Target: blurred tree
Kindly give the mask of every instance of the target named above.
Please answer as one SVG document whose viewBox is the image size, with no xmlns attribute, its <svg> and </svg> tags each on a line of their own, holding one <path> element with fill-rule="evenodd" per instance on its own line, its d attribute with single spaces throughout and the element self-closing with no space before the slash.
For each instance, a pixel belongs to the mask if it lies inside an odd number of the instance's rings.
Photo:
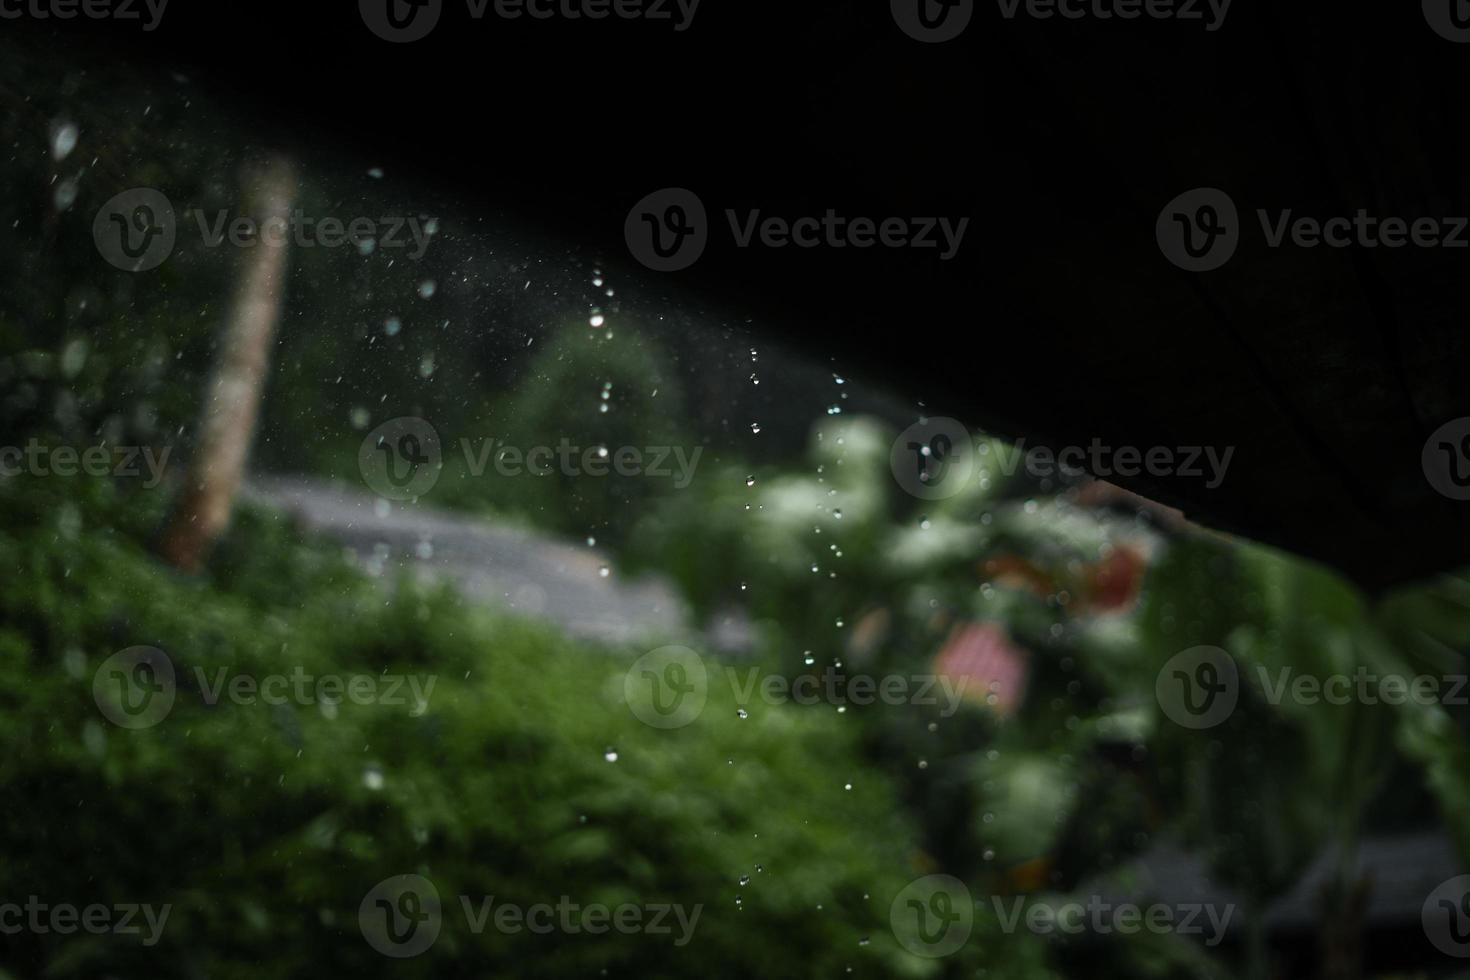
<svg viewBox="0 0 1470 980">
<path fill-rule="evenodd" d="M 246 459 L 259 414 L 272 343 L 281 314 L 285 289 L 290 216 L 296 192 L 296 179 L 289 161 L 276 157 L 247 179 L 247 197 L 259 222 L 255 245 L 248 254 L 205 404 L 199 444 L 183 488 L 158 542 L 159 553 L 171 564 L 186 571 L 196 571 L 228 524 L 234 498 L 242 481 Z"/>
</svg>

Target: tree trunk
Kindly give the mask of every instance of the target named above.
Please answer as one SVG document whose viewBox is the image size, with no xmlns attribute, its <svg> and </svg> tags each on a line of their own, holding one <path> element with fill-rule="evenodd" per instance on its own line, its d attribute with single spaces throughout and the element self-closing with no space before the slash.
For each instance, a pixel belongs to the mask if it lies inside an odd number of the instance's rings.
<svg viewBox="0 0 1470 980">
<path fill-rule="evenodd" d="M 180 494 L 158 541 L 158 552 L 169 563 L 186 572 L 197 572 L 227 527 L 257 423 L 273 340 L 282 310 L 286 282 L 289 234 L 264 232 L 246 253 L 243 272 L 208 389 L 196 450 Z M 296 194 L 296 178 L 288 161 L 277 157 L 246 183 L 246 199 L 263 232 L 275 221 L 277 229 L 286 227 Z"/>
</svg>

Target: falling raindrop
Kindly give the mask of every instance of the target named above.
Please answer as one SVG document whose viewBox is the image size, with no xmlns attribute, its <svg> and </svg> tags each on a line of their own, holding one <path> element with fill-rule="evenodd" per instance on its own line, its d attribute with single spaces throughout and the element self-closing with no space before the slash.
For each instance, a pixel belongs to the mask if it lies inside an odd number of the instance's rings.
<svg viewBox="0 0 1470 980">
<path fill-rule="evenodd" d="M 78 194 L 78 185 L 73 179 L 65 179 L 58 184 L 53 194 L 53 202 L 57 211 L 66 211 L 73 205 Z"/>
<path fill-rule="evenodd" d="M 608 748 L 603 755 L 606 762 L 613 763 L 617 762 L 619 757 L 618 752 L 611 748 Z"/>
<path fill-rule="evenodd" d="M 52 124 L 51 131 L 51 152 L 54 160 L 59 161 L 64 160 L 76 147 L 79 137 L 79 131 L 76 125 L 70 122 L 57 122 Z"/>
<path fill-rule="evenodd" d="M 739 719 L 744 720 L 748 718 L 748 712 L 743 708 L 738 708 L 736 714 Z"/>
<path fill-rule="evenodd" d="M 419 284 L 417 290 L 418 294 L 421 298 L 426 299 L 432 298 L 437 292 L 437 283 L 433 280 L 426 280 Z"/>
</svg>

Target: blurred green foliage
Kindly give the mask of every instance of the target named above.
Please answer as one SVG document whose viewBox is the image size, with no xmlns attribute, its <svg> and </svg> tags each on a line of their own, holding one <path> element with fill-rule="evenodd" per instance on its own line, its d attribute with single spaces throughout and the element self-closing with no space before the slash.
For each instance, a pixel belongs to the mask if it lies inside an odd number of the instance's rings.
<svg viewBox="0 0 1470 980">
<path fill-rule="evenodd" d="M 888 781 L 865 765 L 854 726 L 836 714 L 773 706 L 739 719 L 733 693 L 713 670 L 708 708 L 688 729 L 663 732 L 638 722 L 622 699 L 631 655 L 580 648 L 548 630 L 467 607 L 456 596 L 399 583 L 394 597 L 263 514 L 245 513 L 224 550 L 229 574 L 189 581 L 157 565 L 132 535 L 153 518 L 146 494 L 122 510 L 110 483 L 89 483 L 58 507 L 40 481 L 0 481 L 0 506 L 13 519 L 0 533 L 0 675 L 0 738 L 9 749 L 0 763 L 0 791 L 7 800 L 0 896 L 43 894 L 49 902 L 173 904 L 162 944 L 150 951 L 127 937 L 9 936 L 2 962 L 20 975 L 194 977 L 378 975 L 386 963 L 358 932 L 357 905 L 373 885 L 392 875 L 418 872 L 434 882 L 445 902 L 445 927 L 430 955 L 392 965 L 404 976 L 685 976 L 692 972 L 782 977 L 932 975 L 937 967 L 900 949 L 887 928 L 888 904 L 920 869 L 913 830 Z M 678 903 L 703 910 L 687 947 L 658 936 L 471 933 L 459 909 L 460 895 L 512 903 Z M 403 706 L 205 703 L 195 671 L 268 677 L 300 666 L 308 675 L 429 675 L 437 678 L 428 710 L 416 718 Z M 139 643 L 167 651 L 179 675 L 179 695 L 172 712 L 154 728 L 131 732 L 109 725 L 92 701 L 92 676 L 107 655 Z M 980 967 L 997 952 L 975 944 L 958 961 Z M 282 589 L 312 598 L 306 604 L 281 604 Z"/>
</svg>

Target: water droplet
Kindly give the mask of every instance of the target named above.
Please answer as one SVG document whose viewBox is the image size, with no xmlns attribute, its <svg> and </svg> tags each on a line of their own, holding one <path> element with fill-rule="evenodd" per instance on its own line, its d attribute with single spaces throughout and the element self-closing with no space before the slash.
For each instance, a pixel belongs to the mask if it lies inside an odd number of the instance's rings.
<svg viewBox="0 0 1470 980">
<path fill-rule="evenodd" d="M 603 755 L 606 762 L 613 763 L 617 762 L 619 757 L 618 752 L 611 748 L 608 748 Z"/>
<path fill-rule="evenodd" d="M 736 714 L 739 719 L 744 720 L 748 718 L 748 713 L 746 709 L 742 708 L 738 708 Z"/>
<path fill-rule="evenodd" d="M 742 875 L 739 879 L 739 884 L 742 886 L 748 885 L 751 879 L 749 875 Z"/>
<path fill-rule="evenodd" d="M 402 323 L 400 319 L 396 317 L 392 317 L 385 321 L 384 326 L 385 333 L 389 336 L 396 336 L 402 330 Z"/>
<path fill-rule="evenodd" d="M 53 159 L 59 162 L 67 157 L 76 147 L 79 137 L 79 131 L 76 125 L 70 122 L 57 122 L 52 124 L 51 133 L 51 150 Z"/>
<path fill-rule="evenodd" d="M 374 791 L 379 791 L 383 789 L 385 784 L 384 776 L 381 769 L 376 766 L 369 766 L 364 769 L 362 776 L 363 785 L 368 789 Z"/>
<path fill-rule="evenodd" d="M 437 283 L 433 280 L 426 280 L 417 287 L 418 295 L 424 299 L 430 299 L 437 293 Z"/>
</svg>

